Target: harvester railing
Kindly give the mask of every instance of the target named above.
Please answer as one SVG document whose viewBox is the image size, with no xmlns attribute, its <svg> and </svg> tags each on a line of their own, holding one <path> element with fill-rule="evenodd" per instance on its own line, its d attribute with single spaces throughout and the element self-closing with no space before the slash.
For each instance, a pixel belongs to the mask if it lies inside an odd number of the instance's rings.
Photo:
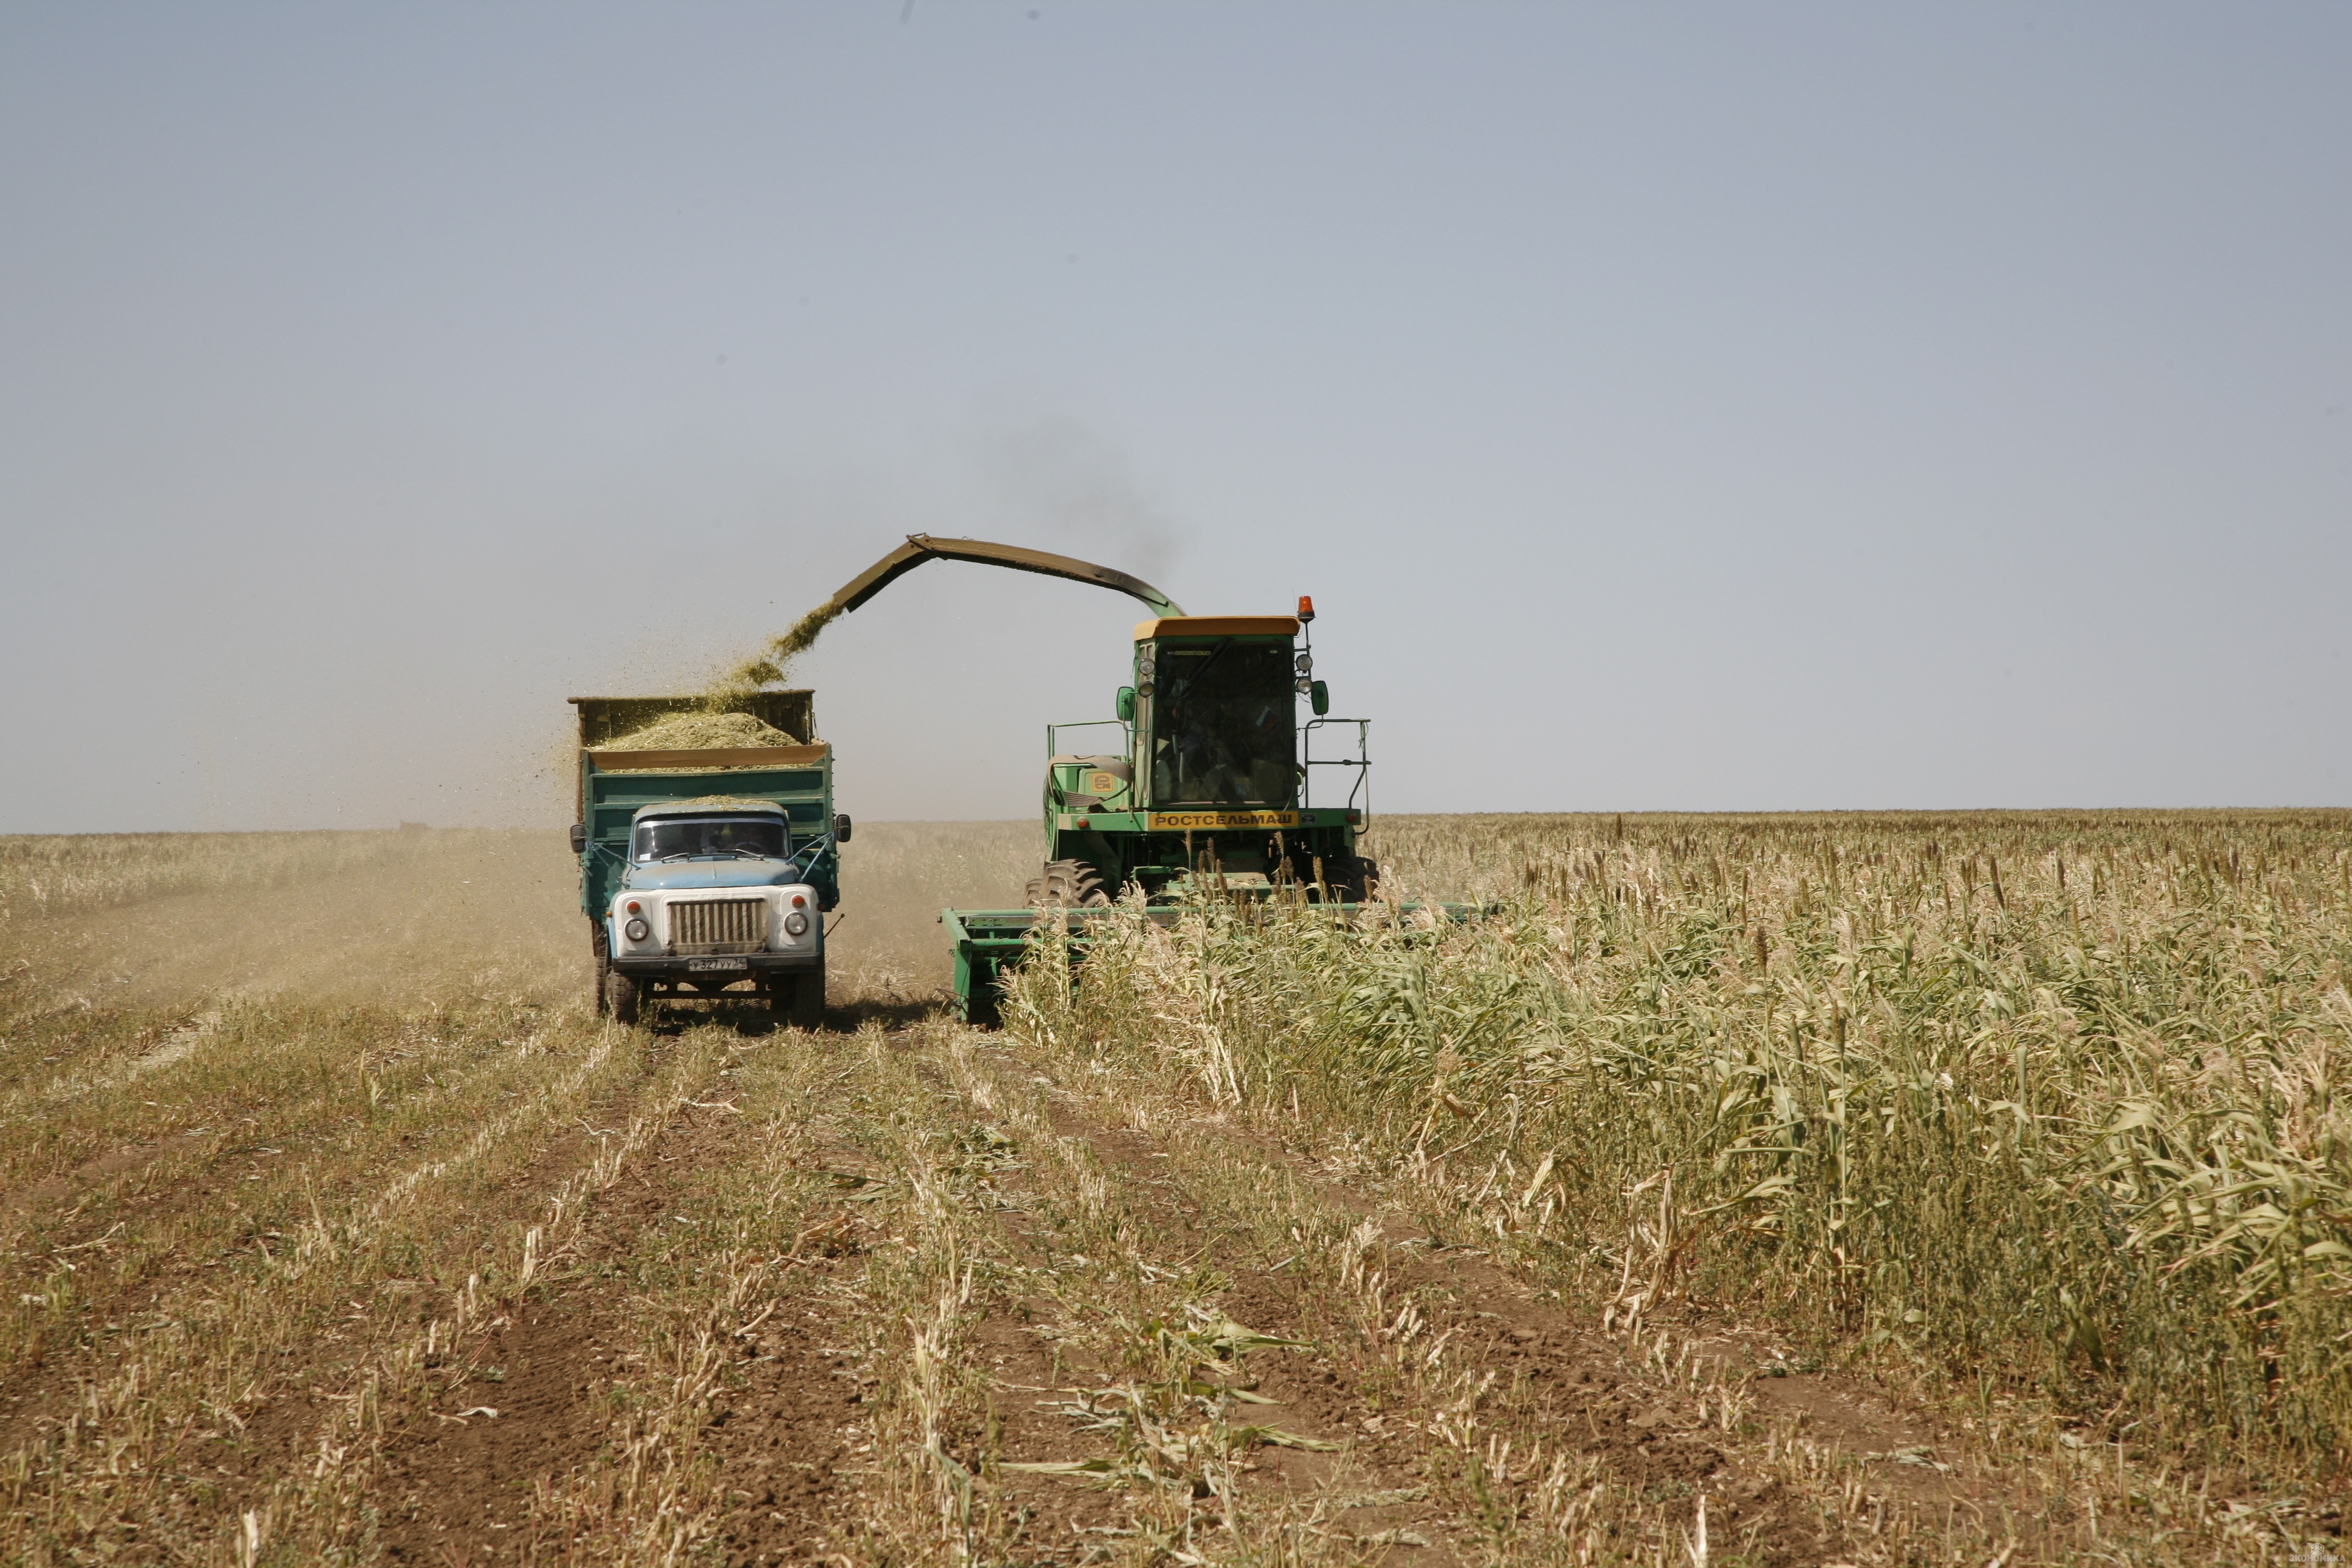
<svg viewBox="0 0 2352 1568">
<path fill-rule="evenodd" d="M 1080 728 L 1111 726 L 1120 728 L 1128 742 L 1120 754 L 1131 757 L 1133 749 L 1131 731 L 1126 721 L 1116 719 L 1051 723 L 1046 726 L 1046 753 L 1049 758 L 1059 754 L 1057 736 L 1059 731 Z"/>
<path fill-rule="evenodd" d="M 1370 826 L 1371 812 L 1370 802 L 1368 734 L 1369 720 L 1318 718 L 1307 721 L 1301 729 L 1302 807 L 1311 807 L 1315 767 L 1351 768 L 1355 773 L 1345 805 L 1361 812 L 1359 832 Z M 1312 754 L 1313 736 L 1318 730 L 1354 725 L 1356 757 L 1315 758 Z"/>
</svg>

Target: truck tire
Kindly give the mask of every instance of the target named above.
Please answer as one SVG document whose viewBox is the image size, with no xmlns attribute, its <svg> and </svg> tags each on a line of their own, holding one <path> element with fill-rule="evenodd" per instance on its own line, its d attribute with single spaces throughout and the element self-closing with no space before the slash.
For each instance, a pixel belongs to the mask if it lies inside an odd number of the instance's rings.
<svg viewBox="0 0 2352 1568">
<path fill-rule="evenodd" d="M 633 1026 L 638 1023 L 642 1006 L 642 987 L 635 977 L 620 972 L 608 970 L 606 991 L 609 1014 L 615 1022 L 625 1026 Z"/>
<path fill-rule="evenodd" d="M 591 999 L 593 1015 L 599 1016 L 609 1015 L 610 1006 L 607 989 L 608 985 L 609 963 L 606 935 L 601 924 L 592 924 Z"/>
<path fill-rule="evenodd" d="M 1041 877 L 1029 883 L 1029 906 L 1033 908 L 1098 908 L 1109 906 L 1113 900 L 1103 887 L 1100 877 L 1090 865 L 1074 858 L 1046 862 Z"/>
<path fill-rule="evenodd" d="M 778 1022 L 797 1029 L 814 1032 L 823 1027 L 826 992 L 824 972 L 821 969 L 783 978 L 775 997 Z"/>
</svg>

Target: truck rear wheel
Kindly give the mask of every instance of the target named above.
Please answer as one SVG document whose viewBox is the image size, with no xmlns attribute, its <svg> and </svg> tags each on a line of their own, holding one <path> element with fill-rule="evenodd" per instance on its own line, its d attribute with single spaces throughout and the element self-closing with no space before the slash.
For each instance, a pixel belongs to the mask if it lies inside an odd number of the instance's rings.
<svg viewBox="0 0 2352 1568">
<path fill-rule="evenodd" d="M 1041 876 L 1028 883 L 1028 901 L 1031 908 L 1107 908 L 1112 901 L 1094 867 L 1075 858 L 1046 862 Z"/>
<path fill-rule="evenodd" d="M 617 971 L 608 971 L 606 992 L 609 1013 L 614 1021 L 625 1026 L 634 1026 L 639 1020 L 642 1003 L 642 987 L 636 978 Z"/>
</svg>

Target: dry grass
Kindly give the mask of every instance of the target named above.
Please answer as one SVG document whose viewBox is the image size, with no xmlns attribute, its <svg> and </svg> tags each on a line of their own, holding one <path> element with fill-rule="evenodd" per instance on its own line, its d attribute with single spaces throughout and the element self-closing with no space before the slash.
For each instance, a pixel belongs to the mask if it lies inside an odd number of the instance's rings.
<svg viewBox="0 0 2352 1568">
<path fill-rule="evenodd" d="M 1002 905 L 1038 858 L 1034 825 L 862 825 L 846 867 L 832 1034 L 801 1036 L 726 1010 L 618 1030 L 582 1006 L 581 927 L 560 836 L 424 834 L 377 858 L 314 857 L 309 837 L 245 841 L 277 874 L 233 900 L 155 873 L 96 840 L 49 863 L 119 867 L 111 893 L 10 928 L 0 1039 L 0 1559 L 12 1562 L 1258 1564 L 2317 1562 L 2338 1546 L 2341 1151 L 2332 1086 L 2346 1049 L 2344 823 L 2334 817 L 1425 820 L 1382 823 L 1382 858 L 1408 884 L 1505 896 L 1504 916 L 1460 932 L 1350 932 L 1222 916 L 1024 974 L 1012 1028 L 987 1037 L 924 1016 L 942 903 Z"/>
<path fill-rule="evenodd" d="M 424 841 L 414 832 L 321 831 L 306 833 L 0 836 L 0 931 L 48 915 L 76 913 L 187 891 L 226 892 L 282 886 L 343 870 L 410 861 Z"/>
<path fill-rule="evenodd" d="M 1028 980 L 1029 1024 L 1190 1075 L 1201 1095 L 1264 1115 L 1302 1113 L 1353 1144 L 1366 1174 L 1468 1195 L 1468 1222 L 1530 1271 L 1635 1323 L 1670 1300 L 1707 1302 L 1799 1341 L 1806 1355 L 1902 1377 L 2008 1431 L 2036 1420 L 2081 1442 L 2126 1442 L 2148 1467 L 2222 1467 L 2247 1486 L 2334 1486 L 2352 1451 L 2352 1126 L 2335 1089 L 2352 1069 L 2352 867 L 2344 813 L 1391 819 L 1378 840 L 1396 888 L 1502 898 L 1499 916 L 1454 931 L 1344 932 L 1309 916 L 1249 921 L 1208 913 L 1172 936 L 1142 931 L 1097 952 L 1075 991 Z"/>
</svg>

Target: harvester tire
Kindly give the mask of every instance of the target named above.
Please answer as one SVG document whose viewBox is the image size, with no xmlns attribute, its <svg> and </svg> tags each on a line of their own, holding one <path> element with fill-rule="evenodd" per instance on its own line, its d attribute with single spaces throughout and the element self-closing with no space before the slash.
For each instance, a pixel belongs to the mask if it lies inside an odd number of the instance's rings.
<svg viewBox="0 0 2352 1568">
<path fill-rule="evenodd" d="M 1361 903 L 1379 897 L 1380 869 L 1376 863 L 1362 857 L 1348 856 L 1340 858 L 1327 869 L 1327 880 L 1336 902 Z"/>
<path fill-rule="evenodd" d="M 971 995 L 967 998 L 964 1020 L 967 1025 L 977 1029 L 994 1030 L 1002 1026 L 1000 1000 L 1001 994 L 993 973 L 974 980 Z"/>
<path fill-rule="evenodd" d="M 635 977 L 615 971 L 608 971 L 606 985 L 606 994 L 609 1014 L 615 1022 L 625 1026 L 634 1026 L 639 1021 L 642 999 L 642 988 Z"/>
<path fill-rule="evenodd" d="M 609 1014 L 609 1003 L 607 990 L 609 969 L 606 936 L 601 925 L 592 926 L 591 998 L 593 1014 L 601 1017 Z"/>
<path fill-rule="evenodd" d="M 1100 877 L 1091 866 L 1074 858 L 1047 862 L 1041 877 L 1029 883 L 1030 908 L 1107 908 L 1113 900 L 1103 886 Z"/>
</svg>

